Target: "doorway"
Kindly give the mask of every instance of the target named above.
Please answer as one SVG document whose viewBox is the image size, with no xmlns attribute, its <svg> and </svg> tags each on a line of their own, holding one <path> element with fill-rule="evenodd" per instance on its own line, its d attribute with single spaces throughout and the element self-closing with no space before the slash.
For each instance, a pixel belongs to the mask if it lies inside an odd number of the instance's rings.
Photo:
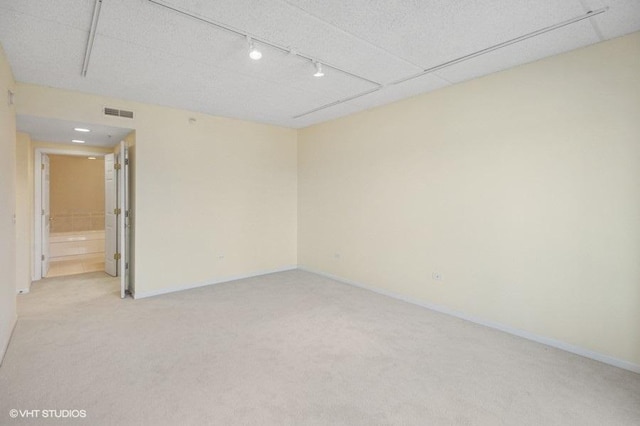
<svg viewBox="0 0 640 426">
<path fill-rule="evenodd" d="M 18 130 L 31 136 L 33 176 L 33 225 L 32 280 L 36 281 L 47 277 L 72 275 L 95 271 L 101 271 L 119 278 L 122 298 L 129 292 L 129 272 L 132 267 L 130 260 L 132 205 L 129 201 L 131 190 L 129 182 L 129 147 L 135 146 L 135 131 L 129 129 L 34 117 L 17 116 Z"/>
<path fill-rule="evenodd" d="M 103 156 L 96 155 L 88 156 L 77 156 L 53 154 L 42 154 L 43 204 L 45 212 L 43 234 L 49 233 L 43 239 L 43 246 L 48 239 L 48 245 L 42 249 L 46 252 L 42 268 L 42 275 L 47 278 L 91 272 L 105 271 L 105 160 Z"/>
<path fill-rule="evenodd" d="M 52 264 L 56 267 L 57 255 L 62 254 L 64 262 L 72 261 L 63 265 L 62 276 L 86 272 L 77 268 L 85 268 L 84 260 L 94 269 L 100 267 L 108 274 L 120 278 L 120 297 L 124 298 L 129 293 L 130 247 L 131 206 L 129 200 L 129 168 L 128 147 L 124 140 L 115 146 L 115 152 L 102 155 L 80 151 L 67 151 L 50 148 L 39 148 L 35 150 L 35 219 L 35 257 L 34 280 L 49 277 Z M 52 234 L 52 224 L 56 219 L 51 213 L 51 155 L 80 157 L 80 161 L 95 161 L 99 156 L 103 162 L 104 190 L 104 230 L 79 229 L 75 231 Z M 52 236 L 62 239 L 61 251 L 51 254 L 51 249 L 57 245 L 50 240 Z M 101 245 L 105 250 L 101 253 L 103 263 L 96 256 Z M 81 221 L 79 228 L 86 228 L 86 213 Z M 79 241 L 89 235 L 93 235 L 94 241 Z M 82 250 L 92 250 L 94 253 L 82 253 Z M 69 258 L 64 255 L 74 256 Z"/>
</svg>

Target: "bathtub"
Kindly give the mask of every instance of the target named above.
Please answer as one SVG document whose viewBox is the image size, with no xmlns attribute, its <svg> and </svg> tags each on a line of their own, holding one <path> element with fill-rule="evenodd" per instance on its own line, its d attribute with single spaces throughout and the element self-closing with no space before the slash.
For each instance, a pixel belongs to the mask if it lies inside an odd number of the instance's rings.
<svg viewBox="0 0 640 426">
<path fill-rule="evenodd" d="M 103 254 L 105 249 L 105 230 L 93 230 L 91 231 L 85 231 L 63 232 L 50 233 L 49 240 L 49 256 L 51 261 L 62 260 L 69 260 L 84 257 L 87 255 L 96 255 Z"/>
</svg>

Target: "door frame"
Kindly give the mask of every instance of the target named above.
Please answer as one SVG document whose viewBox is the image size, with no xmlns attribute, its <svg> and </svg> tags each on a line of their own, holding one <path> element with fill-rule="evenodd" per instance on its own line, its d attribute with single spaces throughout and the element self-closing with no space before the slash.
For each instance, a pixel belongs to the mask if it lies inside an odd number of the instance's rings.
<svg viewBox="0 0 640 426">
<path fill-rule="evenodd" d="M 116 202 L 119 213 L 117 217 L 117 251 L 121 254 L 118 263 L 118 269 L 120 281 L 121 298 L 125 298 L 127 294 L 131 293 L 129 286 L 130 276 L 129 264 L 130 248 L 130 193 L 129 170 L 129 147 L 123 139 L 117 146 L 116 151 L 116 162 L 121 166 L 116 170 L 117 182 L 117 191 Z"/>
<path fill-rule="evenodd" d="M 41 174 L 42 154 L 77 156 L 81 156 L 85 157 L 89 156 L 100 157 L 104 157 L 105 153 L 98 153 L 90 151 L 49 148 L 35 148 L 33 167 L 34 179 L 34 199 L 33 224 L 34 222 L 32 260 L 33 258 L 32 281 L 36 281 L 42 279 L 42 261 L 41 257 L 43 253 L 42 238 L 42 223 L 41 219 L 42 201 L 42 187 Z"/>
<path fill-rule="evenodd" d="M 51 218 L 50 188 L 51 184 L 50 175 L 50 156 L 46 154 L 41 154 L 41 167 L 40 180 L 42 192 L 40 199 L 42 200 L 41 213 L 41 226 L 42 231 L 39 235 L 42 241 L 42 247 L 41 268 L 42 274 L 46 276 L 49 271 L 51 253 L 50 248 Z"/>
</svg>

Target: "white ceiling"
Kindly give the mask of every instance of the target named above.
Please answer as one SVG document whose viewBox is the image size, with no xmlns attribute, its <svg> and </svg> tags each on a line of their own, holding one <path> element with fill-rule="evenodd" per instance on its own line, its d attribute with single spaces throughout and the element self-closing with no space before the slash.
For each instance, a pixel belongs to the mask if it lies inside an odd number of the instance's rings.
<svg viewBox="0 0 640 426">
<path fill-rule="evenodd" d="M 65 144 L 70 145 L 73 139 L 80 140 L 84 140 L 85 144 L 77 144 L 77 147 L 88 146 L 113 147 L 132 131 L 131 129 L 91 124 L 46 118 L 24 115 L 18 115 L 16 119 L 16 126 L 18 131 L 28 133 L 32 140 Z M 75 127 L 89 129 L 91 132 L 78 132 L 74 130 Z"/>
<path fill-rule="evenodd" d="M 325 77 L 315 79 L 313 64 L 308 60 L 256 42 L 264 54 L 260 62 L 249 59 L 245 38 L 146 0 L 103 0 L 87 77 L 80 75 L 96 0 L 0 0 L 0 38 L 18 81 L 69 89 L 218 115 L 299 128 L 383 104 L 640 30 L 640 1 L 636 0 L 347 0 L 156 0 L 169 7 L 227 26 L 365 78 L 361 79 L 325 66 Z M 610 8 L 604 13 L 398 84 L 394 83 L 421 71 L 604 7 Z M 294 118 L 321 107 L 318 111 Z"/>
</svg>

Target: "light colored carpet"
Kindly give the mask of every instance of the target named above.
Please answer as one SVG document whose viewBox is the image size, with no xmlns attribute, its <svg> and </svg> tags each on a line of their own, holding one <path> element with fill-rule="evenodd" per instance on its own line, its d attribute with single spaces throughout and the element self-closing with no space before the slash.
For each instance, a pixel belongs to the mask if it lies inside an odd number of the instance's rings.
<svg viewBox="0 0 640 426">
<path fill-rule="evenodd" d="M 301 271 L 290 271 L 136 301 L 119 299 L 117 281 L 100 273 L 49 279 L 33 284 L 32 293 L 19 297 L 19 321 L 0 372 L 0 424 L 183 425 L 396 425 L 640 425 L 640 375 L 613 367 Z M 60 421 L 9 419 L 10 409 L 84 409 L 88 416 L 84 419 Z"/>
</svg>

